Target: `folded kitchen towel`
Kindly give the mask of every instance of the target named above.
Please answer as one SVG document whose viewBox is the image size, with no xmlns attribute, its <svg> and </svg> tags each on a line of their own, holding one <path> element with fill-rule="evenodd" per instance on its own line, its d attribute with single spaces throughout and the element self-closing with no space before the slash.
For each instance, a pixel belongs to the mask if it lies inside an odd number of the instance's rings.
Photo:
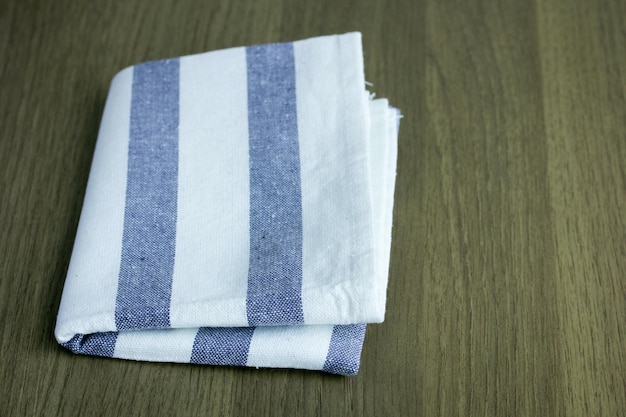
<svg viewBox="0 0 626 417">
<path fill-rule="evenodd" d="M 287 367 L 313 369 L 348 375 L 358 371 L 366 323 L 381 322 L 384 317 L 389 260 L 399 112 L 382 99 L 373 100 L 365 87 L 360 33 L 352 33 L 293 42 L 234 48 L 136 65 L 120 72 L 113 80 L 104 111 L 81 216 L 54 333 L 59 343 L 77 353 L 138 360 L 267 367 Z"/>
</svg>

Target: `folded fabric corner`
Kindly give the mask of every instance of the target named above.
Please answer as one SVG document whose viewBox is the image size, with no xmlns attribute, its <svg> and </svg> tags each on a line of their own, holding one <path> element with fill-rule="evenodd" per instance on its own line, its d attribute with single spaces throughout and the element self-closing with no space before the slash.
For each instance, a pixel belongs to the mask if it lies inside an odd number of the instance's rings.
<svg viewBox="0 0 626 417">
<path fill-rule="evenodd" d="M 76 353 L 136 360 L 242 366 L 313 369 L 350 376 L 358 372 L 366 324 L 384 320 L 391 237 L 399 113 L 384 99 L 371 100 L 365 88 L 360 33 L 351 33 L 286 43 L 241 47 L 136 65 L 118 73 L 112 83 L 102 119 L 81 216 L 54 333 L 60 344 Z"/>
</svg>

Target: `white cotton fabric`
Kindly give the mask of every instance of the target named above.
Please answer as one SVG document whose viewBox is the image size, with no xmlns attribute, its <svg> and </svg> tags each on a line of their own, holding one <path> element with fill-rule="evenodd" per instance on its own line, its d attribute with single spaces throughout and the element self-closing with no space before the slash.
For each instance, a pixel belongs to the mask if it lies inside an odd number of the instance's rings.
<svg viewBox="0 0 626 417">
<path fill-rule="evenodd" d="M 352 33 L 294 42 L 303 229 L 302 236 L 302 288 L 303 326 L 270 327 L 254 330 L 247 365 L 323 369 L 334 325 L 380 322 L 384 320 L 390 248 L 399 114 L 385 99 L 372 100 L 366 92 L 360 34 Z M 250 246 L 250 210 L 246 49 L 241 47 L 180 58 L 180 107 L 176 247 L 170 306 L 171 329 L 120 332 L 113 357 L 141 360 L 188 362 L 199 327 L 247 327 L 246 303 Z M 115 314 L 125 209 L 133 67 L 121 71 L 113 80 L 104 111 L 80 221 L 54 333 L 61 344 L 77 335 L 116 331 Z"/>
</svg>

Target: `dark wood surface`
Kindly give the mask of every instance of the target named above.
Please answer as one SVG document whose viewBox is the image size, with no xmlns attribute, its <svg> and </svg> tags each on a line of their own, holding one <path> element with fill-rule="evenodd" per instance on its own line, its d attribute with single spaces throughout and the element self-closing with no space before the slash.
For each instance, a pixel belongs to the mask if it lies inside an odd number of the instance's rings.
<svg viewBox="0 0 626 417">
<path fill-rule="evenodd" d="M 614 416 L 626 414 L 626 5 L 622 0 L 493 1 L 489 0 L 343 1 L 132 1 L 102 2 L 2 0 L 0 4 L 0 416 L 46 415 L 385 416 Z M 74 356 L 55 344 L 53 330 L 109 81 L 118 70 L 134 63 L 233 46 L 290 40 L 357 30 L 363 33 L 366 73 L 378 96 L 387 97 L 404 112 L 401 130 L 387 318 L 384 324 L 368 326 L 360 375 L 349 378 L 296 370 L 266 370 L 145 363 Z"/>
</svg>

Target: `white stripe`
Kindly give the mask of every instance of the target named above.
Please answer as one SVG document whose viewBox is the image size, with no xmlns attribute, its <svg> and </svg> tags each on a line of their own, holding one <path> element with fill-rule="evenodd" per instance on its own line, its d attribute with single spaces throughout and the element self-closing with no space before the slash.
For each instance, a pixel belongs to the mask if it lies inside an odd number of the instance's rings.
<svg viewBox="0 0 626 417">
<path fill-rule="evenodd" d="M 359 33 L 337 37 L 313 39 L 294 43 L 300 151 L 303 218 L 303 271 L 302 298 L 305 324 L 343 324 L 378 320 L 369 313 L 374 282 L 374 247 L 369 174 L 368 147 L 369 123 Z"/>
<path fill-rule="evenodd" d="M 125 201 L 132 80 L 132 67 L 120 72 L 112 82 L 102 119 L 80 220 L 59 313 L 56 334 L 60 342 L 67 341 L 76 333 L 90 333 L 115 330 L 115 308 L 123 229 Z"/>
<path fill-rule="evenodd" d="M 295 368 L 321 370 L 324 365 L 334 326 L 330 325 L 320 325 L 316 326 L 291 326 L 269 327 L 256 327 L 251 342 L 248 355 L 247 366 L 256 367 Z"/>
<path fill-rule="evenodd" d="M 244 47 L 180 58 L 180 71 L 179 177 L 176 252 L 170 311 L 171 327 L 193 327 L 247 324 L 245 301 L 246 297 L 249 254 L 249 189 L 246 60 Z"/>
<path fill-rule="evenodd" d="M 138 331 L 124 331 L 119 333 L 117 339 L 113 357 L 134 360 L 165 362 L 189 362 L 191 357 L 193 346 L 198 328 L 193 329 L 173 329 Z"/>
</svg>

